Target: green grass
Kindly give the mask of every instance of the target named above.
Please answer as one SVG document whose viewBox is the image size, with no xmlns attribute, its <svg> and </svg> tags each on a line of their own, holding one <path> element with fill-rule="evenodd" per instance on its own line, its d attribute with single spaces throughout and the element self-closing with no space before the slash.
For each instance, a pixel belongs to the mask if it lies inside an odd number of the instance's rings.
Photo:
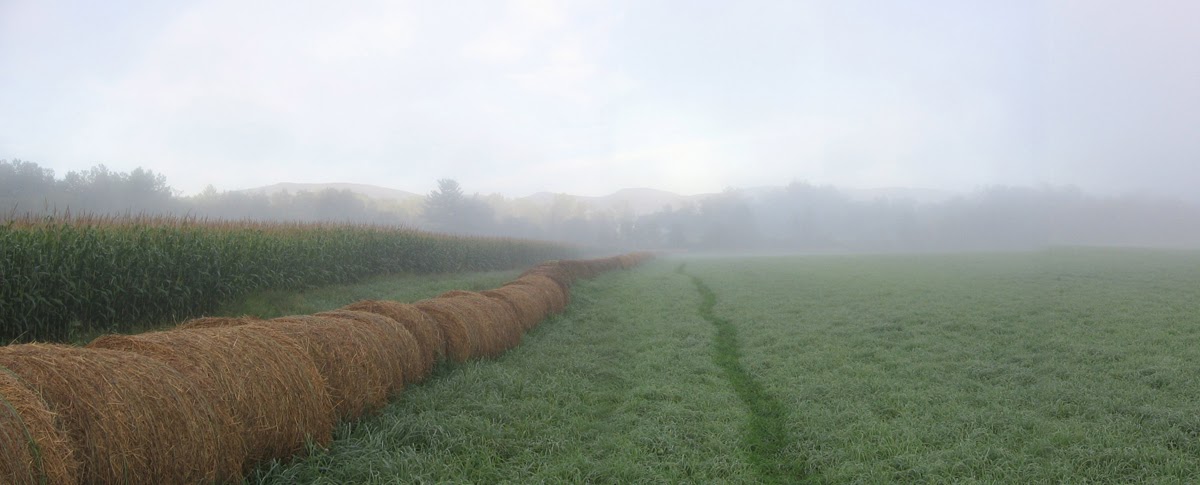
<svg viewBox="0 0 1200 485">
<path fill-rule="evenodd" d="M 1017 483 L 1078 482 L 1196 482 L 1200 475 L 1200 254 L 1104 250 L 1057 250 L 1031 254 L 780 258 L 694 261 L 688 267 L 722 297 L 715 311 L 739 326 L 746 369 L 789 407 L 790 459 L 805 464 L 815 482 L 994 482 Z"/>
<path fill-rule="evenodd" d="M 701 298 L 699 309 L 699 314 L 714 326 L 715 332 L 712 354 L 714 363 L 724 370 L 727 380 L 749 412 L 749 423 L 743 439 L 750 463 L 755 466 L 762 481 L 774 483 L 792 483 L 804 480 L 809 471 L 803 469 L 803 463 L 791 460 L 784 452 L 789 440 L 786 422 L 788 411 L 781 401 L 766 391 L 763 385 L 742 366 L 741 346 L 736 325 L 726 319 L 715 314 L 717 296 L 703 280 L 693 275 L 689 275 Z M 681 263 L 677 268 L 676 273 L 685 274 L 686 263 Z"/>
<path fill-rule="evenodd" d="M 576 286 L 571 308 L 531 332 L 521 346 L 498 359 L 439 368 L 433 379 L 414 387 L 378 415 L 341 427 L 332 449 L 288 464 L 268 464 L 249 477 L 249 483 L 760 483 L 769 481 L 828 483 L 1197 483 L 1200 473 L 1200 253 L 1063 249 L 1032 253 L 899 256 L 812 256 L 691 259 L 655 262 L 633 271 L 617 271 Z M 266 305 L 278 308 L 310 300 L 280 293 Z"/>
</svg>

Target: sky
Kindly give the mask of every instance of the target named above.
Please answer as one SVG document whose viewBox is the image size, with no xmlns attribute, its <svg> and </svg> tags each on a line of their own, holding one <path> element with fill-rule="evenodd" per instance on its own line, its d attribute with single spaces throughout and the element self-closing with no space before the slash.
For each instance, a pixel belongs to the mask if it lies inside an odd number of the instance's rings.
<svg viewBox="0 0 1200 485">
<path fill-rule="evenodd" d="M 1200 3 L 1193 0 L 1054 0 L 766 1 L 546 0 L 324 2 L 220 0 L 136 1 L 0 0 L 0 159 L 24 159 L 64 174 L 103 163 L 113 170 L 153 169 L 186 195 L 211 185 L 223 191 L 285 182 L 352 182 L 427 193 L 439 178 L 456 178 L 467 191 L 522 196 L 541 191 L 602 195 L 627 187 L 650 187 L 690 194 L 801 181 L 858 188 L 914 187 L 964 191 L 991 185 L 1072 185 L 1097 193 L 1149 193 L 1200 200 Z"/>
</svg>

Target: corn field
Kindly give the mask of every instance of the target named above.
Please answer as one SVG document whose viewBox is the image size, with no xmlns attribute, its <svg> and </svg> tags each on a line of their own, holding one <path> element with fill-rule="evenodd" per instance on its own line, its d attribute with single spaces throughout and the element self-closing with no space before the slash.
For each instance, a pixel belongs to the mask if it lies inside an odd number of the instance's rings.
<svg viewBox="0 0 1200 485">
<path fill-rule="evenodd" d="M 236 296 L 263 289 L 289 289 L 355 281 L 369 276 L 406 272 L 425 273 L 508 269 L 575 255 L 575 249 L 565 245 L 522 240 L 449 236 L 393 227 L 287 223 L 235 222 L 163 217 L 64 217 L 14 219 L 0 225 L 0 341 L 63 340 L 78 332 L 126 330 L 141 324 L 178 320 L 207 311 Z"/>
</svg>

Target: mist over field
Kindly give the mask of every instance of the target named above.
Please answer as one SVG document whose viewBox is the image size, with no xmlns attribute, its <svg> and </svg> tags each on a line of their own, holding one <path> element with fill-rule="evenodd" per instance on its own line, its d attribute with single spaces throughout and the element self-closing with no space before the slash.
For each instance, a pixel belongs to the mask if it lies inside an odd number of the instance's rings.
<svg viewBox="0 0 1200 485">
<path fill-rule="evenodd" d="M 1174 0 L 1131 3 L 1112 0 L 976 3 L 929 0 L 888 4 L 867 1 L 617 2 L 520 0 L 442 4 L 367 2 L 350 6 L 308 2 L 90 2 L 17 0 L 0 3 L 0 160 L 0 211 L 7 214 L 70 212 L 175 214 L 214 218 L 352 222 L 413 226 L 438 231 L 568 241 L 599 247 L 706 250 L 807 251 L 911 251 L 1021 249 L 1055 245 L 1200 247 L 1200 136 L 1200 33 L 1193 25 L 1200 3 Z"/>
<path fill-rule="evenodd" d="M 0 483 L 1200 483 L 1200 126 L 1200 0 L 354 0 L 0 0 Z"/>
<path fill-rule="evenodd" d="M 438 188 L 424 195 L 366 185 L 278 185 L 243 191 L 219 192 L 212 188 L 194 196 L 178 196 L 162 176 L 141 168 L 131 173 L 113 172 L 102 166 L 56 178 L 53 173 L 30 162 L 0 161 L 0 206 L 9 208 L 6 219 L 26 215 L 99 214 L 169 215 L 216 219 L 359 223 L 415 227 L 439 232 L 565 241 L 596 248 L 774 252 L 937 251 L 1032 249 L 1065 245 L 1080 245 L 1200 248 L 1200 206 L 1175 199 L 1143 195 L 1097 196 L 1073 187 L 990 187 L 964 193 L 911 189 L 849 190 L 796 182 L 781 186 L 734 189 L 711 194 L 685 195 L 650 189 L 625 189 L 601 198 L 545 193 L 524 197 L 472 194 L 452 179 L 442 179 Z"/>
</svg>

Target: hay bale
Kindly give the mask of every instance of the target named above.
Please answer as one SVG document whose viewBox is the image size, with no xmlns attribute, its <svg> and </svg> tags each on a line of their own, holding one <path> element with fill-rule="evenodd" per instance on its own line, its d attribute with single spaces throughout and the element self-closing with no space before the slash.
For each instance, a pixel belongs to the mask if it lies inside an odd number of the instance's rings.
<svg viewBox="0 0 1200 485">
<path fill-rule="evenodd" d="M 316 313 L 314 316 L 336 319 L 344 326 L 355 325 L 371 333 L 374 341 L 373 349 L 379 365 L 389 381 L 389 393 L 398 395 L 403 389 L 409 375 L 417 376 L 421 371 L 421 352 L 416 340 L 401 324 L 387 317 L 374 313 L 344 310 Z"/>
<path fill-rule="evenodd" d="M 305 315 L 267 320 L 248 318 L 208 318 L 189 321 L 180 325 L 179 329 L 211 328 L 243 326 L 249 331 L 264 327 L 276 330 L 293 339 L 306 350 L 323 378 L 332 402 L 334 415 L 341 421 L 355 420 L 365 414 L 376 411 L 386 405 L 391 389 L 391 379 L 379 365 L 377 352 L 370 352 L 372 347 L 378 345 L 373 333 L 359 325 L 343 325 L 337 320 Z"/>
<path fill-rule="evenodd" d="M 570 280 L 573 284 L 577 280 L 590 278 L 594 275 L 593 260 L 563 260 L 559 265 L 561 269 L 570 275 Z"/>
<path fill-rule="evenodd" d="M 554 282 L 563 293 L 569 293 L 570 288 L 575 278 L 574 276 L 561 261 L 556 261 L 539 264 L 529 269 L 519 275 L 518 280 L 527 276 L 539 276 L 548 278 Z"/>
<path fill-rule="evenodd" d="M 558 313 L 564 310 L 569 303 L 569 290 L 565 289 L 554 280 L 545 276 L 533 274 L 522 276 L 517 279 L 505 284 L 505 286 L 514 285 L 524 285 L 533 286 L 541 289 L 552 304 L 552 309 L 553 313 Z"/>
<path fill-rule="evenodd" d="M 523 331 L 528 331 L 540 323 L 549 313 L 549 306 L 531 288 L 519 286 L 511 286 L 479 292 L 484 296 L 502 301 L 509 305 L 516 316 Z"/>
<path fill-rule="evenodd" d="M 26 344 L 0 347 L 0 365 L 10 370 L 43 399 L 48 409 L 57 416 L 58 425 L 68 438 L 80 467 L 80 481 L 84 483 L 203 483 L 240 481 L 246 450 L 228 409 L 196 380 L 188 377 L 157 359 L 120 351 L 49 344 Z"/>
<path fill-rule="evenodd" d="M 325 447 L 331 440 L 334 425 L 333 406 L 323 378 L 306 350 L 295 340 L 276 330 L 236 326 L 220 328 L 194 328 L 129 335 L 113 335 L 102 337 L 89 344 L 89 348 L 119 350 L 147 356 L 162 361 L 189 378 L 208 395 L 216 397 L 231 410 L 246 445 L 248 467 L 260 461 L 288 458 L 305 450 L 306 441 Z"/>
<path fill-rule="evenodd" d="M 460 363 L 480 355 L 480 339 L 475 324 L 468 322 L 469 316 L 457 305 L 445 299 L 433 298 L 414 302 L 413 306 L 433 318 L 440 328 L 446 343 L 446 358 Z"/>
<path fill-rule="evenodd" d="M 554 313 L 556 303 L 559 300 L 556 294 L 535 286 L 519 284 L 507 284 L 492 291 L 497 291 L 512 294 L 520 294 L 525 296 L 538 306 L 538 321 L 533 324 L 535 325 Z"/>
<path fill-rule="evenodd" d="M 67 435 L 56 426 L 57 417 L 37 394 L 25 386 L 17 376 L 8 369 L 0 367 L 0 483 L 16 484 L 21 483 L 71 484 L 79 482 L 79 464 L 75 458 Z"/>
<path fill-rule="evenodd" d="M 541 305 L 545 307 L 547 316 L 555 314 L 561 311 L 562 298 L 557 287 L 549 289 L 537 284 L 532 284 L 526 280 L 519 281 L 515 280 L 504 284 L 501 288 L 519 288 L 533 295 Z"/>
<path fill-rule="evenodd" d="M 442 298 L 438 297 L 430 300 L 441 300 L 454 309 L 462 319 L 472 330 L 475 336 L 476 351 L 474 356 L 481 357 L 494 357 L 500 355 L 504 349 L 504 345 L 500 329 L 488 314 L 475 303 L 460 298 Z"/>
<path fill-rule="evenodd" d="M 480 316 L 482 322 L 491 329 L 492 333 L 498 344 L 494 355 L 498 355 L 520 344 L 524 331 L 523 327 L 514 310 L 506 302 L 490 298 L 480 293 L 462 290 L 454 290 L 441 294 L 438 298 L 451 298 L 458 299 L 473 307 Z"/>
<path fill-rule="evenodd" d="M 411 304 L 407 304 L 393 301 L 385 301 L 364 300 L 343 307 L 342 310 L 363 311 L 379 314 L 390 318 L 405 327 L 416 340 L 421 352 L 421 366 L 417 375 L 406 376 L 406 381 L 411 382 L 423 380 L 431 373 L 436 361 L 444 355 L 446 343 L 440 327 L 434 319 Z"/>
<path fill-rule="evenodd" d="M 618 256 L 618 262 L 621 269 L 630 269 L 638 265 L 640 261 L 640 257 L 639 253 L 629 253 Z"/>
</svg>

